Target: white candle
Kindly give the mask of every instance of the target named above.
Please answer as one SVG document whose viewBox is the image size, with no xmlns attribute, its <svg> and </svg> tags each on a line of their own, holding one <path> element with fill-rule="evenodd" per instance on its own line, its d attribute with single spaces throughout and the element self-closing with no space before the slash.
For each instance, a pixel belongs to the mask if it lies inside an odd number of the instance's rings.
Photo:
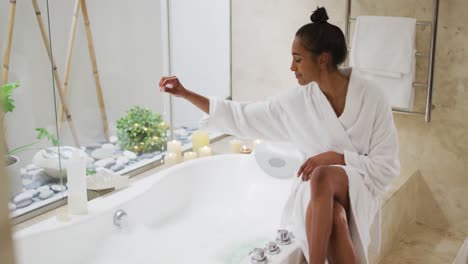
<svg viewBox="0 0 468 264">
<path fill-rule="evenodd" d="M 204 146 L 199 149 L 199 155 L 200 157 L 204 157 L 211 156 L 212 154 L 211 148 L 208 146 Z"/>
<path fill-rule="evenodd" d="M 190 152 L 185 152 L 183 158 L 184 161 L 192 160 L 197 158 L 197 153 L 195 152 L 188 151 Z"/>
<path fill-rule="evenodd" d="M 253 141 L 252 145 L 252 149 L 255 150 L 258 145 L 262 143 L 262 140 L 258 139 L 257 139 Z"/>
<path fill-rule="evenodd" d="M 198 152 L 199 149 L 204 146 L 208 146 L 209 144 L 209 135 L 207 132 L 197 130 L 199 131 L 195 131 L 192 135 L 192 148 L 194 152 Z"/>
<path fill-rule="evenodd" d="M 167 152 L 172 153 L 179 154 L 177 155 L 181 156 L 182 150 L 182 146 L 181 142 L 176 140 L 172 140 L 167 143 Z"/>
<path fill-rule="evenodd" d="M 230 141 L 229 144 L 230 153 L 239 153 L 241 152 L 241 148 L 242 142 L 240 140 L 234 139 Z"/>
<path fill-rule="evenodd" d="M 164 159 L 164 163 L 167 165 L 173 165 L 178 163 L 180 159 L 180 156 L 178 154 L 174 153 L 170 152 L 172 153 L 167 153 Z"/>
</svg>

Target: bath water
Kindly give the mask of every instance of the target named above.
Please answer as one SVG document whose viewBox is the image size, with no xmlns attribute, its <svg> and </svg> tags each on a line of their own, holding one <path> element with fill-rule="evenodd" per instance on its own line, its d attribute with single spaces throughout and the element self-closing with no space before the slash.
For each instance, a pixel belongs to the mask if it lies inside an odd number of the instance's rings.
<svg viewBox="0 0 468 264">
<path fill-rule="evenodd" d="M 102 246 L 90 258 L 86 263 L 99 264 L 126 264 L 130 263 L 135 264 L 145 263 L 158 264 L 196 263 L 213 264 L 236 264 L 246 257 L 250 251 L 257 247 L 264 247 L 267 242 L 274 239 L 277 228 L 271 220 L 267 221 L 268 217 L 252 217 L 238 209 L 213 205 L 202 208 L 190 209 L 184 212 L 175 219 L 171 219 L 150 227 L 130 222 L 129 227 L 114 234 L 102 242 Z"/>
</svg>

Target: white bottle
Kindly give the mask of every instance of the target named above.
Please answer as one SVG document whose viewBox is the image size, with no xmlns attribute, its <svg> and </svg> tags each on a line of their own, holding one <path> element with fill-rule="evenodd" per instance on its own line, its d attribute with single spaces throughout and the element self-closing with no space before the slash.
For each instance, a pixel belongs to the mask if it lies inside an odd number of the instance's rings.
<svg viewBox="0 0 468 264">
<path fill-rule="evenodd" d="M 87 199 L 86 174 L 86 159 L 81 155 L 79 149 L 78 151 L 73 152 L 71 158 L 68 162 L 67 167 L 67 174 L 68 196 L 68 210 L 69 214 L 73 214 L 77 215 L 82 214 L 87 214 L 88 210 L 87 205 L 88 200 Z"/>
</svg>

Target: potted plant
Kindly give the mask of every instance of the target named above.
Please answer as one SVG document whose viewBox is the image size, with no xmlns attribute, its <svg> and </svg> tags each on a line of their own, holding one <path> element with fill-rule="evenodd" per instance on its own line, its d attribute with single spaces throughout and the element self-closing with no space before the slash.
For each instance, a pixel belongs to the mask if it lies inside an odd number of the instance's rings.
<svg viewBox="0 0 468 264">
<path fill-rule="evenodd" d="M 159 114 L 153 112 L 148 109 L 144 109 L 140 107 L 136 106 L 128 111 L 126 116 L 120 118 L 117 122 L 117 134 L 120 146 L 123 149 L 129 150 L 138 153 L 146 153 L 161 150 L 166 146 L 167 140 L 167 131 L 168 127 L 164 122 L 162 118 Z"/>
<path fill-rule="evenodd" d="M 23 185 L 22 187 L 21 175 L 19 167 L 19 158 L 15 154 L 25 150 L 36 149 L 32 147 L 42 140 L 42 139 L 46 138 L 52 142 L 54 146 L 58 146 L 58 140 L 54 135 L 50 133 L 44 128 L 35 128 L 38 133 L 35 142 L 22 146 L 18 147 L 12 150 L 8 150 L 5 139 L 4 146 L 5 146 L 6 160 L 5 164 L 9 178 L 10 186 L 10 197 L 14 197 L 22 191 Z M 0 94 L 4 109 L 4 113 L 1 115 L 1 119 L 0 124 L 4 124 L 4 115 L 9 112 L 13 111 L 15 107 L 13 99 L 11 97 L 13 90 L 20 86 L 19 82 L 11 82 L 13 83 L 8 83 L 0 87 Z"/>
</svg>

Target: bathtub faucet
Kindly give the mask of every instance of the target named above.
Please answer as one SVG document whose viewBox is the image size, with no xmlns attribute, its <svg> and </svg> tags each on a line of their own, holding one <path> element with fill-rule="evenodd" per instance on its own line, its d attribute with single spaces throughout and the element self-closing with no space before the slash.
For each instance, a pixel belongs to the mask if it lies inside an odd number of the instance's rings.
<svg viewBox="0 0 468 264">
<path fill-rule="evenodd" d="M 114 215 L 113 220 L 114 225 L 115 225 L 120 228 L 124 228 L 126 226 L 128 222 L 127 217 L 128 219 L 128 216 L 126 212 L 120 209 L 116 211 Z"/>
</svg>

